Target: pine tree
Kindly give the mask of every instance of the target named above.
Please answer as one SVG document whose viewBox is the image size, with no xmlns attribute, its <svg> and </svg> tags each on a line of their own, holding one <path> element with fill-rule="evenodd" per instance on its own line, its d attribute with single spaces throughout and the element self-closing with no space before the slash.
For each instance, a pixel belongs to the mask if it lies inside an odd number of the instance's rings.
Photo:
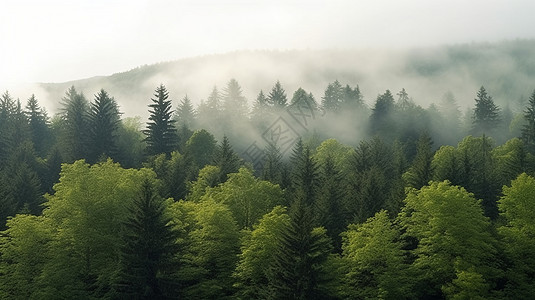
<svg viewBox="0 0 535 300">
<path fill-rule="evenodd" d="M 225 135 L 220 145 L 218 146 L 215 154 L 214 165 L 220 168 L 220 172 L 219 181 L 221 183 L 226 182 L 228 174 L 237 172 L 241 164 L 240 159 L 234 151 L 227 137 Z"/>
<path fill-rule="evenodd" d="M 501 121 L 500 116 L 500 110 L 498 106 L 494 102 L 491 96 L 487 94 L 486 89 L 482 86 L 479 90 L 477 94 L 476 103 L 476 107 L 474 108 L 472 133 L 477 136 L 484 134 L 490 134 L 495 132 L 498 128 Z"/>
<path fill-rule="evenodd" d="M 425 132 L 421 134 L 421 135 L 417 143 L 417 152 L 416 156 L 413 161 L 411 166 L 408 171 L 404 174 L 404 178 L 408 186 L 418 189 L 428 184 L 433 177 L 433 168 L 432 161 L 434 156 L 434 152 L 432 150 L 432 145 L 433 143 L 430 136 Z"/>
<path fill-rule="evenodd" d="M 255 123 L 260 125 L 265 126 L 266 116 L 266 115 L 268 111 L 268 100 L 265 96 L 262 90 L 261 90 L 258 95 L 253 105 L 251 113 L 251 118 Z"/>
<path fill-rule="evenodd" d="M 275 184 L 279 184 L 280 188 L 285 188 L 283 181 L 284 164 L 282 160 L 282 155 L 280 151 L 280 148 L 273 144 L 269 143 L 265 151 L 265 155 L 263 163 L 262 175 L 261 179 L 269 181 Z"/>
<path fill-rule="evenodd" d="M 93 163 L 102 158 L 112 157 L 116 159 L 117 149 L 117 132 L 120 122 L 120 114 L 116 103 L 113 97 L 110 97 L 104 89 L 101 89 L 97 95 L 96 93 L 94 102 L 90 104 L 90 108 L 88 121 L 89 133 L 89 148 L 91 149 L 89 155 L 89 161 Z"/>
<path fill-rule="evenodd" d="M 345 198 L 345 188 L 343 185 L 342 173 L 337 168 L 331 155 L 328 155 L 320 169 L 320 181 L 317 199 L 315 207 L 315 217 L 318 221 L 320 225 L 324 227 L 327 231 L 328 236 L 333 240 L 335 247 L 338 251 L 341 249 L 341 240 L 340 233 L 344 231 L 346 225 L 343 199 Z"/>
<path fill-rule="evenodd" d="M 349 109 L 350 110 L 362 110 L 366 106 L 363 99 L 363 96 L 358 85 L 354 88 L 352 88 L 348 85 L 347 85 L 343 88 L 342 93 L 342 109 L 345 110 Z"/>
<path fill-rule="evenodd" d="M 280 245 L 275 251 L 274 258 L 268 271 L 268 299 L 325 299 L 329 297 L 322 288 L 326 280 L 324 265 L 331 250 L 330 241 L 323 228 L 313 228 L 313 213 L 311 207 L 305 204 L 304 199 L 297 197 L 290 208 L 290 223 L 286 230 L 283 230 L 279 241 Z"/>
<path fill-rule="evenodd" d="M 337 80 L 329 84 L 325 91 L 324 95 L 322 99 L 322 107 L 327 111 L 331 111 L 335 112 L 340 110 L 342 103 L 344 99 L 343 88 L 341 84 Z"/>
<path fill-rule="evenodd" d="M 226 87 L 223 92 L 224 93 L 223 100 L 223 112 L 225 117 L 232 118 L 231 120 L 240 119 L 245 118 L 248 113 L 247 100 L 242 94 L 241 88 L 239 84 L 235 79 L 231 79 L 228 83 Z"/>
<path fill-rule="evenodd" d="M 394 138 L 396 129 L 393 119 L 394 107 L 394 99 L 390 91 L 388 90 L 383 94 L 378 96 L 373 109 L 372 110 L 372 114 L 370 117 L 370 130 L 372 135 L 378 135 L 383 137 L 389 140 Z"/>
<path fill-rule="evenodd" d="M 51 138 L 52 138 L 49 127 L 49 119 L 45 109 L 40 107 L 36 98 L 33 93 L 27 101 L 25 113 L 28 119 L 32 141 L 35 149 L 40 156 L 43 157 L 47 154 L 49 145 L 51 144 Z"/>
<path fill-rule="evenodd" d="M 190 100 L 187 95 L 181 100 L 181 101 L 179 105 L 177 107 L 174 118 L 179 126 L 183 126 L 184 125 L 188 127 L 188 128 L 192 128 L 194 125 L 195 121 L 196 113 Z"/>
<path fill-rule="evenodd" d="M 62 146 L 65 150 L 65 158 L 68 163 L 86 157 L 88 143 L 87 139 L 88 125 L 88 116 L 89 106 L 88 102 L 83 94 L 77 92 L 74 86 L 71 86 L 67 91 L 65 96 L 62 100 L 62 115 L 64 123 L 64 130 L 61 142 Z"/>
<path fill-rule="evenodd" d="M 137 299 L 162 299 L 176 295 L 176 285 L 172 279 L 174 258 L 178 250 L 175 243 L 177 235 L 170 225 L 170 220 L 165 213 L 165 206 L 163 200 L 155 194 L 152 183 L 146 178 L 141 187 L 139 197 L 134 200 L 130 209 L 130 215 L 124 223 L 122 230 L 122 237 L 123 243 L 120 249 L 120 267 L 114 288 L 120 299 L 132 298 Z"/>
<path fill-rule="evenodd" d="M 525 108 L 524 115 L 525 124 L 522 130 L 522 139 L 528 149 L 531 153 L 535 153 L 535 89 L 531 96 L 528 101 L 529 101 L 527 107 Z"/>
<path fill-rule="evenodd" d="M 267 103 L 268 105 L 276 110 L 280 110 L 285 108 L 287 105 L 288 100 L 285 91 L 280 83 L 280 81 L 277 81 L 275 85 L 270 92 L 267 98 Z"/>
<path fill-rule="evenodd" d="M 149 110 L 150 114 L 149 121 L 147 124 L 147 129 L 142 132 L 147 136 L 145 140 L 147 143 L 147 153 L 150 155 L 154 155 L 162 153 L 169 154 L 177 147 L 177 133 L 174 125 L 175 121 L 171 117 L 172 113 L 171 106 L 171 102 L 168 98 L 168 91 L 162 83 L 155 91 L 154 95 L 156 99 L 151 99 L 153 103 L 148 106 L 152 109 Z"/>
</svg>

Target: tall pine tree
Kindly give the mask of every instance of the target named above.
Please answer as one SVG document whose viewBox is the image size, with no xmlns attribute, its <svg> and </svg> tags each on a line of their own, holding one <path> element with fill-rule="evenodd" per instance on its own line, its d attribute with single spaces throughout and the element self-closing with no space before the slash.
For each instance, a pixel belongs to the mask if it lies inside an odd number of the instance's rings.
<svg viewBox="0 0 535 300">
<path fill-rule="evenodd" d="M 149 121 L 147 124 L 147 129 L 143 131 L 146 136 L 145 140 L 147 143 L 147 153 L 150 155 L 154 155 L 162 153 L 169 154 L 177 147 L 177 132 L 174 125 L 175 121 L 171 118 L 172 114 L 171 105 L 171 100 L 168 100 L 168 92 L 165 86 L 162 83 L 155 91 L 154 95 L 156 99 L 151 99 L 153 103 L 149 105 L 149 113 L 150 111 Z"/>
<path fill-rule="evenodd" d="M 109 157 L 116 159 L 117 149 L 117 131 L 119 127 L 120 119 L 120 114 L 116 103 L 113 97 L 110 97 L 104 89 L 101 89 L 95 96 L 94 102 L 90 104 L 89 119 L 88 128 L 89 126 L 89 161 L 93 163 L 102 158 L 105 159 Z"/>
<path fill-rule="evenodd" d="M 473 118 L 473 123 L 472 132 L 475 136 L 479 136 L 485 134 L 491 134 L 496 132 L 501 121 L 500 116 L 500 111 L 499 107 L 495 104 L 491 96 L 487 94 L 486 89 L 482 86 L 479 90 L 477 94 L 476 100 L 476 105 L 474 109 Z"/>
</svg>

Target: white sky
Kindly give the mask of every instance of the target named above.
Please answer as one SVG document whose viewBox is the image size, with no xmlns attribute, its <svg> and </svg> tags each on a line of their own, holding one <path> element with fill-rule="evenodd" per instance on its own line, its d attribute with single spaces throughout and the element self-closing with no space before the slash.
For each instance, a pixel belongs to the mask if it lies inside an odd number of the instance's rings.
<svg viewBox="0 0 535 300">
<path fill-rule="evenodd" d="M 18 82 L 59 82 L 125 71 L 140 65 L 207 54 L 249 49 L 298 49 L 407 47 L 503 40 L 521 38 L 535 38 L 535 0 L 353 0 L 298 1 L 290 0 L 208 0 L 148 1 L 90 0 L 86 1 L 60 0 L 43 1 L 19 0 L 2 0 L 0 4 L 0 85 Z"/>
</svg>

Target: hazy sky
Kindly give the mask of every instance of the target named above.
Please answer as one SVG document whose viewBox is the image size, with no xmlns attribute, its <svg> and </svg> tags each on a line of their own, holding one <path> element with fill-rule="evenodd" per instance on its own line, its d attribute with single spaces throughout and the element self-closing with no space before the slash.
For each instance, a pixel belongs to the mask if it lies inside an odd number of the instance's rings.
<svg viewBox="0 0 535 300">
<path fill-rule="evenodd" d="M 125 71 L 140 65 L 207 54 L 249 49 L 284 49 L 366 48 L 426 46 L 535 37 L 535 1 L 531 0 L 390 0 L 328 0 L 324 1 L 260 0 L 218 0 L 137 1 L 91 0 L 87 1 L 57 0 L 53 1 L 3 0 L 0 4 L 0 89 L 11 82 L 59 82 Z"/>
</svg>

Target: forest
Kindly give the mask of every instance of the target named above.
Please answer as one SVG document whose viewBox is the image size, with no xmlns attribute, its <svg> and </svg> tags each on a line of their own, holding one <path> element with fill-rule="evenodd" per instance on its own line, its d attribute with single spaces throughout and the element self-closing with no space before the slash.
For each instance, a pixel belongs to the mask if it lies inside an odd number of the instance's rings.
<svg viewBox="0 0 535 300">
<path fill-rule="evenodd" d="M 530 299 L 535 291 L 535 91 L 527 98 L 499 107 L 485 86 L 473 91 L 473 106 L 462 112 L 453 92 L 446 92 L 438 102 L 425 107 L 417 105 L 407 90 L 382 92 L 368 105 L 359 86 L 334 81 L 328 84 L 319 98 L 302 88 L 288 94 L 279 80 L 268 91 L 260 91 L 250 108 L 238 81 L 232 78 L 222 90 L 216 86 L 198 106 L 186 95 L 171 95 L 163 83 L 154 88 L 154 95 L 146 95 L 147 123 L 139 117 L 124 117 L 115 97 L 102 89 L 90 99 L 74 86 L 64 91 L 59 112 L 50 117 L 35 95 L 23 102 L 6 91 L 0 97 L 0 299 Z"/>
</svg>

